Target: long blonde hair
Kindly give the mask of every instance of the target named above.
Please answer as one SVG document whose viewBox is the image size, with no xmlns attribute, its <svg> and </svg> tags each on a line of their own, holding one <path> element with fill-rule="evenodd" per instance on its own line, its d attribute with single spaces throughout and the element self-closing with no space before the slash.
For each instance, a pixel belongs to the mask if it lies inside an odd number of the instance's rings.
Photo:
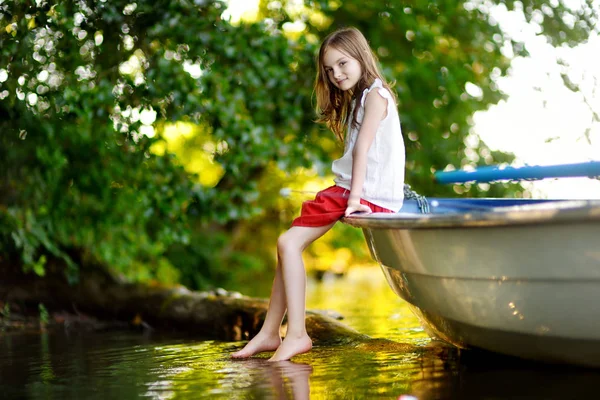
<svg viewBox="0 0 600 400">
<path fill-rule="evenodd" d="M 378 58 L 371 49 L 364 35 L 357 28 L 349 27 L 332 32 L 322 42 L 317 59 L 317 72 L 315 83 L 317 122 L 324 123 L 343 142 L 352 110 L 352 103 L 355 99 L 358 105 L 362 99 L 356 97 L 363 95 L 363 91 L 371 86 L 377 78 L 381 80 L 385 88 L 387 88 L 395 99 L 395 95 L 383 77 L 378 65 Z M 362 75 L 355 87 L 347 91 L 342 91 L 331 82 L 325 69 L 324 60 L 325 53 L 329 48 L 333 48 L 355 59 L 360 63 Z M 359 107 L 355 106 L 353 119 L 353 126 L 358 126 L 356 118 Z"/>
</svg>

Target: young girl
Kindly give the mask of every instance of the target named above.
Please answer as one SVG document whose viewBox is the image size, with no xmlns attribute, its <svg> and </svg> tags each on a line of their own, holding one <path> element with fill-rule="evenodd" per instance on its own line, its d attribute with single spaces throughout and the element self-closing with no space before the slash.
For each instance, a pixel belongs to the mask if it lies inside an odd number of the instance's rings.
<svg viewBox="0 0 600 400">
<path fill-rule="evenodd" d="M 315 199 L 304 203 L 299 217 L 294 220 L 291 228 L 280 236 L 277 243 L 277 267 L 267 315 L 259 333 L 241 350 L 231 355 L 235 358 L 246 358 L 263 351 L 276 351 L 269 361 L 287 360 L 296 355 L 307 352 L 312 348 L 312 342 L 307 333 L 305 323 L 305 305 L 306 275 L 301 254 L 305 248 L 328 231 L 341 218 L 355 213 L 396 212 L 402 207 L 403 199 L 405 153 L 395 98 L 379 71 L 376 57 L 370 48 L 366 39 L 357 29 L 347 28 L 332 33 L 322 42 L 317 61 L 317 75 L 315 85 L 319 122 L 325 123 L 345 144 L 343 156 L 332 164 L 335 185 L 318 193 Z M 288 328 L 285 340 L 281 340 L 279 330 L 286 311 Z"/>
</svg>

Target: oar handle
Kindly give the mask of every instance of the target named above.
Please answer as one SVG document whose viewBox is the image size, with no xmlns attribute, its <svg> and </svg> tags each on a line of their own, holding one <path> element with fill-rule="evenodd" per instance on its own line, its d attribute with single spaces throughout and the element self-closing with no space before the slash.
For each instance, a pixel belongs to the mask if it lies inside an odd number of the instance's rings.
<svg viewBox="0 0 600 400">
<path fill-rule="evenodd" d="M 488 182 L 502 180 L 536 180 L 549 178 L 570 177 L 595 177 L 600 176 L 600 161 L 593 161 L 589 162 L 546 166 L 503 167 L 496 166 L 482 167 L 472 171 L 458 170 L 457 171 L 435 172 L 435 178 L 440 183 Z"/>
</svg>

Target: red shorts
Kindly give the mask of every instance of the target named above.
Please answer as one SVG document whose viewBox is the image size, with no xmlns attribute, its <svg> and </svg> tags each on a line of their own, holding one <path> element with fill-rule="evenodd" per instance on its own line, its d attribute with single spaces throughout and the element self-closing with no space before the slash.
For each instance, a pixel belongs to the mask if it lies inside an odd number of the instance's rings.
<svg viewBox="0 0 600 400">
<path fill-rule="evenodd" d="M 338 186 L 333 186 L 318 192 L 314 200 L 304 201 L 301 210 L 301 215 L 293 221 L 292 226 L 318 227 L 328 225 L 337 221 L 344 216 L 347 206 L 348 198 L 350 191 Z M 365 200 L 361 199 L 361 204 L 367 205 L 374 212 L 392 213 L 393 211 L 387 209 L 373 204 Z"/>
</svg>

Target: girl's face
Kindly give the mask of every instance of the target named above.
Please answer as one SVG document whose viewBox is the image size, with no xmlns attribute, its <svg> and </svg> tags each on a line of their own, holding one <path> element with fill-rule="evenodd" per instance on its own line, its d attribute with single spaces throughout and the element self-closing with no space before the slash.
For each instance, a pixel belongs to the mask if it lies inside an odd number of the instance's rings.
<svg viewBox="0 0 600 400">
<path fill-rule="evenodd" d="M 338 88 L 343 91 L 351 89 L 358 83 L 362 75 L 362 69 L 359 61 L 333 47 L 329 47 L 325 52 L 323 58 L 323 63 L 325 71 L 330 81 Z"/>
</svg>

